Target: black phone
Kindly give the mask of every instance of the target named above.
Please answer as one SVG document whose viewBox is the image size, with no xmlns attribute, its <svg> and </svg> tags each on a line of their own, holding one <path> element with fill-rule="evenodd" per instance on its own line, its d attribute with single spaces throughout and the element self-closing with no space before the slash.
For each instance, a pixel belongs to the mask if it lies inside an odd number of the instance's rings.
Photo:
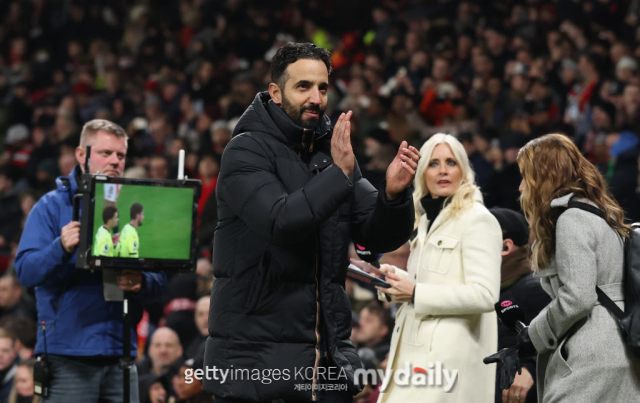
<svg viewBox="0 0 640 403">
<path fill-rule="evenodd" d="M 391 285 L 385 281 L 366 272 L 352 264 L 350 264 L 347 269 L 347 276 L 368 283 L 385 288 L 391 288 Z"/>
</svg>

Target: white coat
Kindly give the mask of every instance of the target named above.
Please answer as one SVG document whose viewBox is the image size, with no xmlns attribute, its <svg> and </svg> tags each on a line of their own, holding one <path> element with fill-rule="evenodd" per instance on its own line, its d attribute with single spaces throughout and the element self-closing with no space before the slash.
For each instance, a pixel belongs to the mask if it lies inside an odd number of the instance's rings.
<svg viewBox="0 0 640 403">
<path fill-rule="evenodd" d="M 379 397 L 378 403 L 441 402 L 489 403 L 494 401 L 496 365 L 484 365 L 483 358 L 497 352 L 497 317 L 494 305 L 499 299 L 502 235 L 498 220 L 483 206 L 481 197 L 477 194 L 475 203 L 456 217 L 442 219 L 450 204 L 442 210 L 428 231 L 428 221 L 424 212 L 419 223 L 417 236 L 412 240 L 407 272 L 396 268 L 396 273 L 416 283 L 415 304 L 404 302 L 397 314 L 392 337 L 387 369 L 396 372 L 411 364 L 411 374 L 416 383 L 426 383 L 415 367 L 427 370 L 426 386 L 400 386 L 405 381 L 401 375 L 397 384 L 391 375 L 388 386 Z M 447 381 L 437 362 L 447 371 L 457 370 L 456 382 Z M 454 384 L 448 392 L 444 390 L 448 383 Z"/>
</svg>

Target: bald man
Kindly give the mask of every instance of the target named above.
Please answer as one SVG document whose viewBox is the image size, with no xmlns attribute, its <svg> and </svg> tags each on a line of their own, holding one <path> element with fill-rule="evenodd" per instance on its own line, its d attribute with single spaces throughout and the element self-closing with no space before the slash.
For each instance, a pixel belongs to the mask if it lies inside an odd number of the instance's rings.
<svg viewBox="0 0 640 403">
<path fill-rule="evenodd" d="M 151 373 L 157 376 L 165 375 L 172 370 L 176 370 L 183 361 L 183 348 L 175 331 L 167 327 L 163 327 L 157 329 L 152 335 L 148 352 L 148 356 L 136 363 L 139 375 Z"/>
<path fill-rule="evenodd" d="M 205 343 L 208 336 L 208 321 L 210 301 L 210 296 L 205 296 L 200 298 L 197 302 L 194 317 L 195 323 L 199 333 L 190 345 L 186 352 L 186 357 L 191 358 L 203 358 Z"/>
</svg>

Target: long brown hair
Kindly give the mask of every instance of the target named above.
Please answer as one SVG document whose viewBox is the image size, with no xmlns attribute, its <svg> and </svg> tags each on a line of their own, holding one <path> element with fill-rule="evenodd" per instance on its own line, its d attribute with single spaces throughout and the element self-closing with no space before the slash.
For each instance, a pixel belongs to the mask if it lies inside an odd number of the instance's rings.
<svg viewBox="0 0 640 403">
<path fill-rule="evenodd" d="M 574 197 L 588 199 L 604 212 L 608 224 L 624 237 L 628 237 L 630 226 L 624 224 L 624 212 L 608 191 L 602 175 L 580 152 L 574 143 L 566 136 L 559 134 L 549 134 L 528 142 L 519 152 L 517 159 L 519 168 L 526 185 L 520 197 L 521 205 L 533 231 L 536 239 L 533 249 L 532 261 L 538 270 L 546 268 L 555 253 L 555 231 L 556 221 L 562 210 L 552 208 L 550 202 L 554 199 L 574 192 Z"/>
</svg>

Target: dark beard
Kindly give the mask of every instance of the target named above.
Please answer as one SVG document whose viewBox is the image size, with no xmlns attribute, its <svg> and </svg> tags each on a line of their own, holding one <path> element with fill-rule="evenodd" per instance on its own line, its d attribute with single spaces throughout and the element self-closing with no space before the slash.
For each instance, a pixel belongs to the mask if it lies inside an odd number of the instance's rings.
<svg viewBox="0 0 640 403">
<path fill-rule="evenodd" d="M 312 105 L 304 106 L 299 109 L 295 106 L 288 102 L 283 91 L 282 96 L 282 107 L 284 111 L 291 120 L 297 125 L 306 129 L 315 130 L 317 129 L 320 119 L 324 114 L 325 110 L 318 105 Z M 304 119 L 302 118 L 303 114 L 307 110 L 320 113 L 318 118 L 310 118 Z"/>
</svg>

